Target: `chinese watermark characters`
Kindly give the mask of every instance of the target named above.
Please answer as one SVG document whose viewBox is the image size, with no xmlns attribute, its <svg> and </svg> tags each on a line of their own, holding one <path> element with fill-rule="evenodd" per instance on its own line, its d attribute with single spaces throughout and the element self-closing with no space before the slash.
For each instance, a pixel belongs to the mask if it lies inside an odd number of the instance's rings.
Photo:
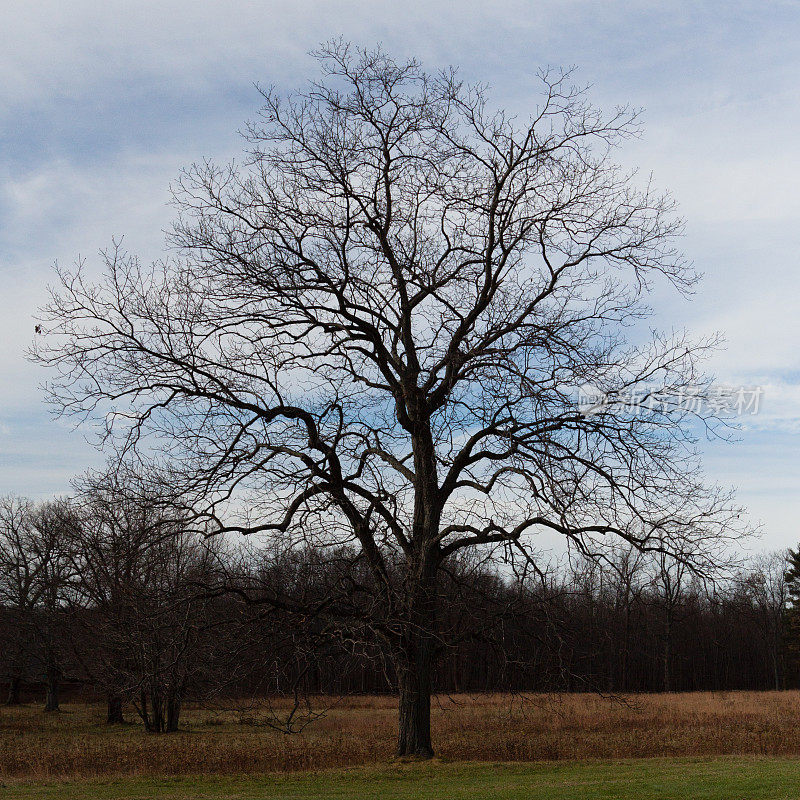
<svg viewBox="0 0 800 800">
<path fill-rule="evenodd" d="M 579 410 L 586 416 L 599 413 L 606 409 L 620 410 L 631 414 L 652 413 L 686 413 L 719 416 L 737 416 L 754 415 L 759 412 L 764 391 L 760 386 L 735 386 L 720 385 L 708 387 L 683 387 L 673 392 L 643 386 L 616 392 L 604 392 L 588 387 L 581 388 L 578 397 Z"/>
</svg>

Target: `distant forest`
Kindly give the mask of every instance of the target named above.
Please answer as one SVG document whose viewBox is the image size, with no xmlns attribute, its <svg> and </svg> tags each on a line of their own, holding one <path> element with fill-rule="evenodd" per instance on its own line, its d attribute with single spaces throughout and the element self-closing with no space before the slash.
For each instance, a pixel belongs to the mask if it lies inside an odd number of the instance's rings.
<svg viewBox="0 0 800 800">
<path fill-rule="evenodd" d="M 323 556 L 312 549 L 279 550 L 276 546 L 189 534 L 180 522 L 142 510 L 111 526 L 97 499 L 81 508 L 65 500 L 34 504 L 14 497 L 3 500 L 0 545 L 0 674 L 10 704 L 41 699 L 53 711 L 64 691 L 108 699 L 110 720 L 133 708 L 151 731 L 176 730 L 183 702 L 238 698 L 244 704 L 274 695 L 294 694 L 299 700 L 311 694 L 381 693 L 395 690 L 396 677 L 378 634 L 386 619 L 359 554 L 344 547 Z M 699 576 L 671 557 L 628 548 L 600 562 L 583 554 L 545 568 L 498 571 L 496 559 L 450 559 L 440 590 L 441 627 L 434 677 L 435 692 L 566 691 L 633 692 L 795 688 L 798 683 L 793 600 L 795 578 L 787 552 L 758 557 L 725 576 Z"/>
</svg>

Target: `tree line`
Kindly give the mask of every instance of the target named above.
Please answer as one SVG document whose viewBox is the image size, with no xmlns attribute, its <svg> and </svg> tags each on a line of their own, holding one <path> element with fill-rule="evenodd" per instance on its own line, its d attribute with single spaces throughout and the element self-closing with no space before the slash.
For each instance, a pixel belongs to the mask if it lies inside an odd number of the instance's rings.
<svg viewBox="0 0 800 800">
<path fill-rule="evenodd" d="M 59 710 L 59 690 L 64 684 L 107 702 L 107 722 L 123 722 L 126 710 L 139 716 L 147 732 L 176 731 L 185 701 L 266 707 L 274 696 L 289 695 L 297 701 L 289 715 L 266 715 L 272 725 L 293 731 L 314 719 L 309 696 L 393 692 L 397 681 L 392 658 L 372 624 L 367 592 L 353 593 L 353 585 L 369 583 L 369 574 L 357 550 L 342 548 L 323 557 L 315 548 L 282 549 L 276 538 L 257 543 L 200 534 L 156 492 L 158 487 L 129 472 L 113 470 L 101 476 L 86 476 L 76 497 L 35 502 L 11 495 L 0 500 L 0 669 L 9 705 L 43 696 L 45 711 Z M 644 554 L 629 546 L 617 548 L 603 561 L 574 554 L 535 572 L 518 574 L 498 567 L 495 557 L 451 558 L 438 593 L 442 615 L 432 684 L 435 692 L 639 691 L 781 689 L 798 682 L 793 604 L 800 586 L 785 552 L 759 556 L 724 578 L 700 580 L 679 561 L 660 554 Z M 355 607 L 350 615 L 332 609 L 332 600 L 346 592 Z"/>
</svg>

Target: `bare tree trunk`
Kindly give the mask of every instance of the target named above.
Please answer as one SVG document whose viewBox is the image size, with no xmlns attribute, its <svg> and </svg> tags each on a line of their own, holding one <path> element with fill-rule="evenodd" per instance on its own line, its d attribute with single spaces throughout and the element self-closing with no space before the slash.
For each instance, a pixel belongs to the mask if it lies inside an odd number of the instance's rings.
<svg viewBox="0 0 800 800">
<path fill-rule="evenodd" d="M 433 757 L 430 726 L 432 650 L 430 636 L 424 634 L 416 637 L 417 641 L 412 644 L 413 652 L 409 654 L 399 673 L 399 722 L 397 756 L 413 756 L 427 758 Z"/>
<path fill-rule="evenodd" d="M 670 668 L 671 656 L 672 634 L 672 622 L 671 617 L 668 617 L 665 631 L 663 653 L 663 692 L 671 692 L 671 672 Z"/>
<path fill-rule="evenodd" d="M 170 712 L 170 701 L 164 697 L 163 688 L 154 682 L 149 690 L 141 689 L 139 713 L 144 723 L 146 730 L 151 733 L 163 733 L 167 731 L 167 716 Z M 177 722 L 177 714 L 173 708 L 173 717 Z M 178 713 L 180 705 L 178 704 Z"/>
<path fill-rule="evenodd" d="M 773 644 L 771 650 L 774 685 L 775 691 L 779 691 L 781 688 L 779 661 L 779 644 L 776 637 L 773 641 Z"/>
<path fill-rule="evenodd" d="M 436 617 L 436 573 L 432 564 L 421 567 L 422 575 L 409 604 L 409 613 L 396 662 L 399 686 L 399 702 L 397 755 L 429 758 L 433 756 L 430 723 L 430 712 Z"/>
<path fill-rule="evenodd" d="M 124 720 L 122 704 L 122 698 L 116 694 L 112 693 L 108 695 L 107 706 L 107 724 L 120 724 L 124 723 Z"/>
<path fill-rule="evenodd" d="M 158 733 L 164 732 L 165 723 L 164 718 L 164 705 L 162 697 L 158 691 L 154 690 L 151 695 L 151 705 L 152 709 L 151 720 L 151 732 Z"/>
<path fill-rule="evenodd" d="M 145 730 L 151 733 L 152 729 L 148 707 L 148 699 L 146 690 L 142 689 L 140 693 L 140 715 L 144 724 Z"/>
<path fill-rule="evenodd" d="M 781 644 L 780 621 L 778 618 L 774 625 L 771 646 L 771 650 L 775 690 L 780 691 L 782 687 L 781 674 Z"/>
<path fill-rule="evenodd" d="M 181 705 L 180 697 L 176 694 L 172 693 L 168 697 L 166 703 L 166 717 L 165 732 L 176 732 L 178 728 Z"/>
<path fill-rule="evenodd" d="M 48 669 L 46 676 L 46 698 L 44 712 L 54 712 L 59 710 L 59 684 L 60 672 L 55 666 Z"/>
<path fill-rule="evenodd" d="M 630 653 L 630 627 L 631 629 L 630 619 L 631 615 L 630 610 L 630 602 L 626 600 L 624 620 L 624 633 L 622 655 L 621 678 L 621 688 L 624 692 L 628 690 L 628 668 Z"/>
<path fill-rule="evenodd" d="M 6 705 L 12 706 L 21 704 L 21 696 L 20 692 L 21 684 L 21 676 L 14 676 L 9 679 L 9 684 Z"/>
</svg>

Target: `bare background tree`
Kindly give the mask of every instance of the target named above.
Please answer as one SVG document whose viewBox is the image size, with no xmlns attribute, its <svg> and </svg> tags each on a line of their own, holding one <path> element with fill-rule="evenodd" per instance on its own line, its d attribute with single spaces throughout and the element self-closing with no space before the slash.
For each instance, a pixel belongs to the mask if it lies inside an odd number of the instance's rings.
<svg viewBox="0 0 800 800">
<path fill-rule="evenodd" d="M 29 527 L 32 510 L 30 502 L 22 498 L 7 495 L 0 504 L 0 600 L 3 612 L 2 640 L 3 644 L 3 672 L 8 685 L 7 705 L 16 705 L 20 703 L 20 686 L 30 658 L 30 616 L 37 604 L 41 589 L 39 578 L 42 565 L 33 559 Z"/>
<path fill-rule="evenodd" d="M 743 597 L 743 606 L 757 617 L 756 627 L 760 632 L 763 639 L 763 644 L 769 653 L 775 690 L 785 688 L 786 665 L 785 660 L 785 633 L 786 619 L 790 598 L 787 580 L 788 555 L 785 550 L 760 555 L 739 577 L 739 584 Z"/>
<path fill-rule="evenodd" d="M 123 703 L 132 703 L 147 730 L 158 733 L 177 731 L 183 700 L 189 692 L 195 700 L 205 700 L 228 685 L 237 672 L 223 654 L 233 656 L 237 650 L 230 628 L 236 619 L 201 589 L 213 583 L 222 561 L 222 541 L 210 541 L 190 529 L 163 474 L 143 474 L 126 465 L 112 465 L 103 473 L 88 473 L 77 483 L 80 518 L 72 549 L 76 573 L 80 575 L 75 591 L 87 613 L 77 615 L 71 626 L 84 670 L 93 684 L 103 688 L 108 700 L 107 723 L 123 722 Z"/>
<path fill-rule="evenodd" d="M 6 670 L 9 677 L 8 704 L 18 704 L 21 677 L 27 666 L 39 672 L 46 686 L 45 711 L 59 711 L 59 686 L 69 655 L 65 619 L 71 604 L 75 574 L 72 568 L 71 547 L 78 521 L 69 500 L 61 498 L 36 504 L 22 499 L 7 496 L 0 504 L 0 598 L 6 617 L 4 648 L 8 647 Z"/>
<path fill-rule="evenodd" d="M 264 90 L 264 111 L 247 127 L 248 157 L 242 165 L 197 164 L 184 174 L 175 192 L 180 215 L 172 240 L 177 253 L 148 267 L 115 247 L 105 255 L 105 275 L 95 283 L 83 269 L 62 270 L 34 355 L 55 371 L 49 394 L 62 412 L 91 415 L 125 453 L 170 461 L 200 528 L 271 535 L 334 557 L 348 547 L 366 580 L 343 581 L 336 603 L 369 610 L 368 625 L 391 656 L 400 695 L 398 754 L 431 756 L 430 702 L 435 654 L 440 649 L 442 576 L 452 558 L 470 548 L 535 571 L 535 545 L 542 533 L 562 536 L 590 559 L 609 558 L 614 540 L 674 557 L 695 575 L 710 573 L 726 539 L 736 535 L 729 497 L 704 485 L 691 439 L 702 413 L 673 401 L 687 391 L 701 399 L 707 385 L 697 362 L 712 342 L 641 332 L 645 297 L 656 279 L 688 292 L 696 278 L 672 244 L 680 228 L 670 200 L 615 166 L 611 150 L 637 130 L 636 115 L 623 108 L 606 115 L 590 106 L 567 72 L 541 73 L 542 98 L 526 122 L 489 108 L 483 88 L 463 84 L 453 70 L 429 75 L 418 65 L 335 41 L 318 52 L 324 78 L 286 99 Z M 592 385 L 608 399 L 587 415 L 578 402 L 577 389 Z M 646 401 L 631 408 L 631 393 Z"/>
</svg>

